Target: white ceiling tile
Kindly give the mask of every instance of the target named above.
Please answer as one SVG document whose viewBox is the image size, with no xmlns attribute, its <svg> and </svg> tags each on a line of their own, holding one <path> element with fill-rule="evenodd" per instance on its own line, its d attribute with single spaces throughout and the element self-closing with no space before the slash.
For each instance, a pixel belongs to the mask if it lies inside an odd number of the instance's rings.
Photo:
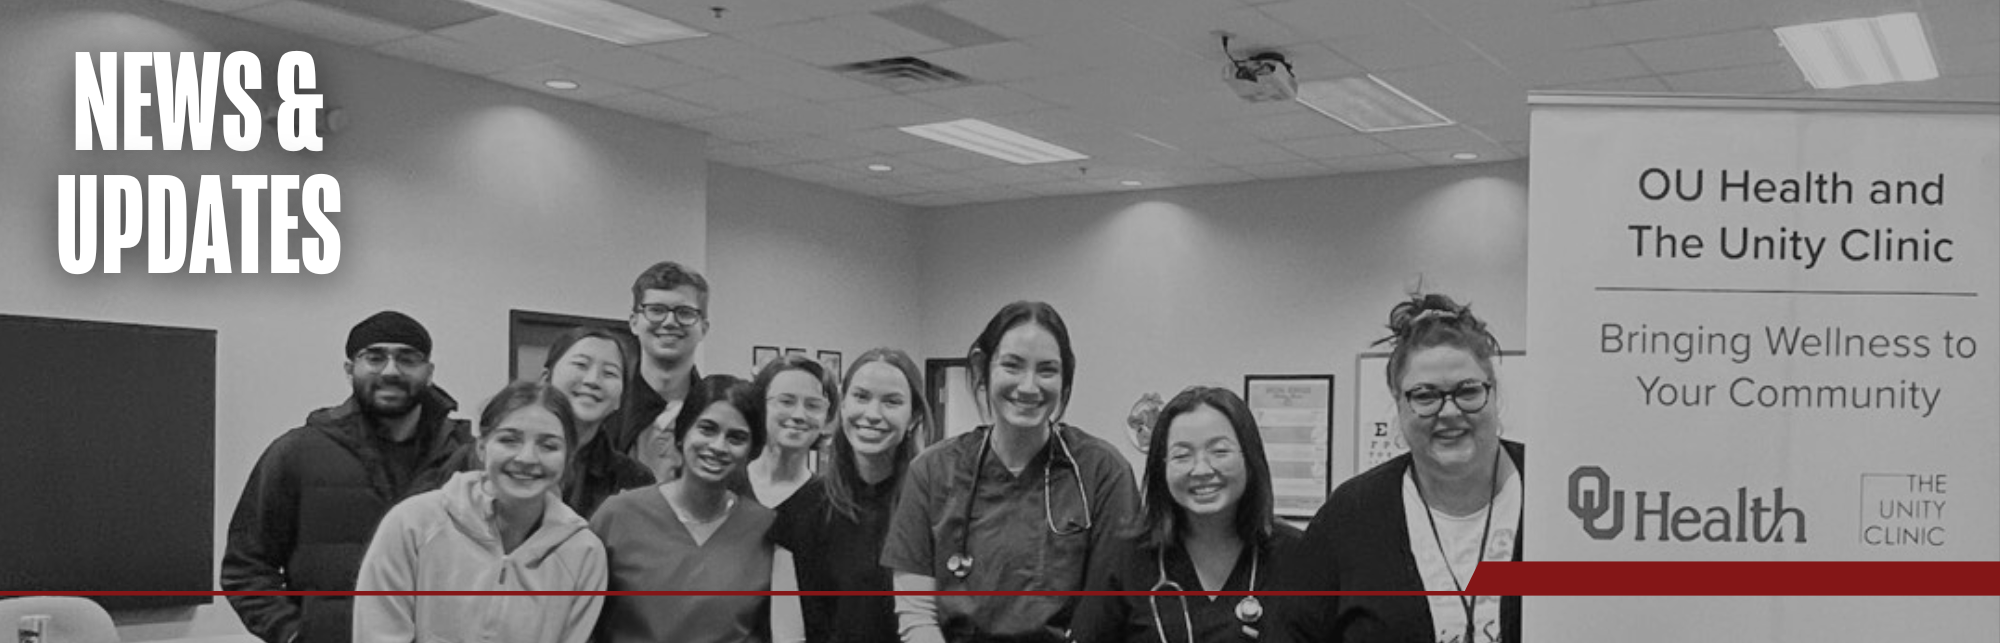
<svg viewBox="0 0 2000 643">
<path fill-rule="evenodd" d="M 1021 41 L 1003 42 L 932 52 L 923 56 L 926 60 L 984 83 L 996 83 L 1080 72 L 1087 69 L 1087 61 L 1068 60 L 1051 52 L 1039 50 Z"/>
<path fill-rule="evenodd" d="M 1313 161 L 1297 161 L 1292 162 L 1247 166 L 1240 168 L 1244 172 L 1260 179 L 1271 180 L 1333 174 L 1332 170 Z"/>
<path fill-rule="evenodd" d="M 1292 72 L 1298 81 L 1322 80 L 1355 76 L 1365 73 L 1364 69 L 1324 45 L 1308 43 L 1277 48 L 1292 66 Z M 1218 67 L 1216 74 L 1216 82 L 1221 83 L 1226 67 Z"/>
<path fill-rule="evenodd" d="M 528 53 L 511 51 L 506 49 L 477 46 L 431 35 L 420 35 L 379 44 L 372 49 L 383 54 L 427 63 L 444 68 L 482 76 L 512 68 L 540 62 Z"/>
<path fill-rule="evenodd" d="M 1661 78 L 1675 91 L 1699 93 L 1729 93 L 1766 94 L 1787 92 L 1801 89 L 1807 86 L 1800 71 L 1790 62 L 1666 75 Z"/>
<path fill-rule="evenodd" d="M 1442 31 L 1427 25 L 1405 31 L 1385 31 L 1333 41 L 1326 44 L 1336 53 L 1346 59 L 1371 71 L 1379 72 L 1437 65 L 1480 58 L 1478 52 L 1465 42 Z"/>
<path fill-rule="evenodd" d="M 710 147 L 706 155 L 711 160 L 741 167 L 759 168 L 799 163 L 798 159 L 773 151 L 746 144 L 729 144 L 719 147 Z"/>
<path fill-rule="evenodd" d="M 1428 151 L 1411 152 L 1407 155 L 1432 166 L 1462 166 L 1511 160 L 1518 157 L 1503 145 L 1491 143 L 1485 143 L 1480 145 L 1466 148 Z M 1469 152 L 1479 155 L 1477 159 L 1465 160 L 1453 158 L 1453 154 Z"/>
<path fill-rule="evenodd" d="M 935 149 L 937 144 L 933 141 L 912 135 L 896 129 L 884 128 L 831 135 L 830 139 L 849 143 L 881 153 L 896 154 L 930 151 Z"/>
<path fill-rule="evenodd" d="M 419 35 L 417 30 L 323 6 L 294 0 L 284 0 L 238 11 L 231 15 L 242 19 L 274 26 L 304 35 L 326 39 L 351 45 L 366 47 Z"/>
<path fill-rule="evenodd" d="M 906 54 L 914 54 L 950 48 L 951 44 L 917 32 L 872 14 L 863 13 L 842 15 L 827 19 L 828 23 L 851 34 L 883 44 Z"/>
<path fill-rule="evenodd" d="M 823 104 L 813 103 L 796 103 L 790 105 L 741 113 L 741 115 L 774 123 L 786 124 L 800 131 L 816 134 L 824 134 L 871 129 L 880 126 L 878 122 L 852 113 L 831 108 Z"/>
<path fill-rule="evenodd" d="M 921 207 L 942 207 L 967 203 L 964 199 L 944 193 L 923 193 L 912 195 L 895 197 L 896 202 Z"/>
<path fill-rule="evenodd" d="M 1922 21 L 1927 25 L 1930 37 L 1936 41 L 1933 46 L 1989 43 L 2000 40 L 2000 3 L 1989 0 L 1976 0 L 1971 2 L 1941 3 L 1932 7 L 1929 2 L 1920 13 Z"/>
<path fill-rule="evenodd" d="M 1393 170 L 1423 167 L 1427 164 L 1410 155 L 1401 153 L 1384 154 L 1334 159 L 1322 161 L 1331 171 L 1342 173 L 1354 173 Z"/>
<path fill-rule="evenodd" d="M 690 27 L 714 33 L 733 33 L 780 24 L 808 20 L 811 16 L 794 10 L 785 3 L 772 0 L 719 0 L 708 2 L 689 2 L 685 0 L 617 0 L 622 4 L 675 21 Z M 725 10 L 718 17 L 712 7 L 721 7 Z"/>
<path fill-rule="evenodd" d="M 875 11 L 897 7 L 922 1 L 923 0 L 777 0 L 776 4 L 786 10 L 803 15 L 815 17 L 822 17 Z"/>
<path fill-rule="evenodd" d="M 677 99 L 725 112 L 743 112 L 801 102 L 802 98 L 783 92 L 754 85 L 737 78 L 723 77 L 677 85 L 659 92 Z"/>
<path fill-rule="evenodd" d="M 2000 71 L 2000 41 L 1989 41 L 1984 43 L 1960 46 L 1945 53 L 1938 62 L 1940 73 L 1946 77 L 1980 75 L 1992 76 L 1996 71 Z"/>
<path fill-rule="evenodd" d="M 1668 92 L 1672 89 L 1658 76 L 1640 77 L 1587 82 L 1571 85 L 1567 85 L 1556 88 L 1566 91 L 1625 92 Z"/>
<path fill-rule="evenodd" d="M 707 37 L 674 41 L 641 47 L 647 52 L 721 73 L 749 77 L 763 75 L 791 73 L 805 64 L 761 47 L 728 36 L 712 35 Z"/>
<path fill-rule="evenodd" d="M 1652 71 L 1663 74 L 1761 64 L 1784 61 L 1788 58 L 1776 34 L 1770 29 L 1759 28 L 1731 32 L 1635 43 L 1629 49 Z"/>
<path fill-rule="evenodd" d="M 1529 120 L 1524 112 L 1519 118 L 1510 118 L 1493 121 L 1477 121 L 1462 123 L 1463 126 L 1483 134 L 1488 139 L 1504 143 L 1513 142 L 1524 142 L 1530 139 Z"/>
<path fill-rule="evenodd" d="M 937 143 L 931 142 L 932 149 L 927 151 L 917 151 L 904 153 L 900 156 L 908 161 L 943 170 L 954 171 L 961 171 L 991 167 L 997 167 L 1009 162 Z"/>
<path fill-rule="evenodd" d="M 1371 135 L 1375 140 L 1401 152 L 1413 152 L 1437 150 L 1466 150 L 1488 146 L 1494 144 L 1475 132 L 1458 126 L 1445 126 L 1381 132 Z"/>
<path fill-rule="evenodd" d="M 1191 67 L 1220 67 L 1222 56 L 1219 45 L 1201 50 L 1208 58 L 1180 48 L 1165 39 L 1124 22 L 1108 25 L 1079 27 L 1061 30 L 1023 40 L 1022 44 L 1032 51 L 1040 52 L 1063 61 L 1064 69 L 1055 70 L 1064 74 L 1073 69 L 1090 69 L 1114 67 L 1122 71 L 1144 68 L 1163 69 L 1185 69 Z"/>
<path fill-rule="evenodd" d="M 950 173 L 933 173 L 897 178 L 899 182 L 927 190 L 938 191 L 966 189 L 983 185 L 983 181 L 958 174 Z"/>
<path fill-rule="evenodd" d="M 741 32 L 734 36 L 740 40 L 814 66 L 824 67 L 898 56 L 900 52 L 888 45 L 853 34 L 825 21 L 810 21 L 776 26 Z"/>
<path fill-rule="evenodd" d="M 618 45 L 558 28 L 504 14 L 500 14 L 432 31 L 434 35 L 474 45 L 484 49 L 498 49 L 538 61 L 544 61 L 583 56 L 616 48 Z"/>
<path fill-rule="evenodd" d="M 556 62 L 567 68 L 641 89 L 654 89 L 716 77 L 716 73 L 705 69 L 656 56 L 639 49 L 622 47 L 563 59 Z"/>
<path fill-rule="evenodd" d="M 1266 141 L 1293 141 L 1320 137 L 1355 134 L 1354 130 L 1332 119 L 1311 110 L 1300 110 L 1274 116 L 1228 122 L 1229 126 L 1248 133 Z"/>
<path fill-rule="evenodd" d="M 1310 139 L 1281 141 L 1278 144 L 1295 153 L 1312 160 L 1323 160 L 1386 153 L 1394 150 L 1365 135 L 1349 134 L 1350 135 L 1330 136 Z"/>
<path fill-rule="evenodd" d="M 837 159 L 850 159 L 875 155 L 873 151 L 856 146 L 821 138 L 808 136 L 781 139 L 756 143 L 757 147 L 811 161 L 823 161 Z"/>
<path fill-rule="evenodd" d="M 1624 45 L 1591 49 L 1560 52 L 1534 59 L 1507 63 L 1509 70 L 1524 83 L 1533 88 L 1554 87 L 1601 80 L 1647 75 L 1651 73 Z"/>
<path fill-rule="evenodd" d="M 766 167 L 765 171 L 809 182 L 823 184 L 865 178 L 861 175 L 835 166 L 817 162 L 803 162 L 794 164 Z"/>
<path fill-rule="evenodd" d="M 891 93 L 887 89 L 847 78 L 839 74 L 801 64 L 783 72 L 762 73 L 743 77 L 746 81 L 771 89 L 819 101 L 833 101 L 885 95 Z"/>
<path fill-rule="evenodd" d="M 1303 158 L 1274 144 L 1257 144 L 1197 150 L 1202 154 L 1223 164 L 1233 166 L 1246 166 L 1299 161 Z"/>
<path fill-rule="evenodd" d="M 579 73 L 553 64 L 546 63 L 503 71 L 487 76 L 496 81 L 548 95 L 571 100 L 586 101 L 635 92 L 635 88 Z M 557 79 L 567 80 L 577 83 L 579 87 L 569 90 L 559 90 L 545 86 L 544 81 Z"/>
<path fill-rule="evenodd" d="M 1010 186 L 985 186 L 956 191 L 951 194 L 971 203 L 980 203 L 1032 198 L 1035 194 Z"/>
<path fill-rule="evenodd" d="M 996 86 L 985 85 L 964 87 L 907 94 L 912 98 L 950 110 L 959 115 L 976 118 L 1047 108 L 1050 104 L 1022 92 Z"/>
<path fill-rule="evenodd" d="M 1216 31 L 1230 33 L 1230 50 L 1238 54 L 1276 48 L 1282 49 L 1311 42 L 1317 38 L 1292 29 L 1258 9 L 1222 3 L 1211 3 L 1205 7 L 1189 11 L 1150 11 L 1127 17 L 1130 24 L 1184 51 L 1194 53 L 1214 62 L 1222 61 L 1222 43 Z"/>
<path fill-rule="evenodd" d="M 1591 6 L 1594 2 L 1587 0 L 1407 0 L 1433 20 L 1449 25 L 1555 12 Z"/>
<path fill-rule="evenodd" d="M 1527 117 L 1527 94 L 1525 90 L 1501 89 L 1449 94 L 1442 96 L 1421 98 L 1423 103 L 1456 122 L 1491 121 L 1517 118 L 1524 121 Z"/>
<path fill-rule="evenodd" d="M 1092 184 L 1080 181 L 1059 181 L 1051 182 L 1019 185 L 1018 189 L 1040 196 L 1065 196 L 1086 194 L 1099 192 L 1104 190 Z"/>
<path fill-rule="evenodd" d="M 1325 40 L 1333 40 L 1362 35 L 1403 32 L 1430 27 L 1422 14 L 1401 2 L 1331 2 L 1324 0 L 1298 0 L 1259 6 L 1260 10 L 1292 29 Z"/>
<path fill-rule="evenodd" d="M 938 9 L 998 34 L 1012 38 L 1024 38 L 1085 25 L 1111 24 L 1116 22 L 1116 17 L 1091 2 L 1078 2 L 1071 0 L 948 0 L 933 5 Z"/>
<path fill-rule="evenodd" d="M 1414 98 L 1427 103 L 1437 97 L 1480 92 L 1504 92 L 1524 94 L 1525 86 L 1489 60 L 1478 59 L 1425 67 L 1378 73 L 1379 78 Z"/>
<path fill-rule="evenodd" d="M 1007 185 L 1014 185 L 1064 180 L 1070 178 L 1065 175 L 1048 171 L 1039 166 L 1008 165 L 970 170 L 960 173 L 964 176 L 982 181 L 988 184 Z"/>
<path fill-rule="evenodd" d="M 888 179 L 932 173 L 939 170 L 911 162 L 907 163 L 897 156 L 881 154 L 871 154 L 873 155 L 832 161 L 857 172 L 866 170 L 873 176 Z M 884 172 L 876 172 L 867 168 L 877 164 L 889 166 L 891 170 Z"/>
<path fill-rule="evenodd" d="M 828 103 L 828 107 L 870 120 L 878 125 L 901 127 L 956 119 L 957 115 L 949 110 L 900 95 L 886 95 L 859 99 L 836 101 Z"/>
<path fill-rule="evenodd" d="M 1586 10 L 1570 10 L 1557 12 L 1524 15 L 1495 20 L 1467 23 L 1454 26 L 1450 29 L 1486 53 L 1503 59 L 1529 57 L 1547 52 L 1596 47 L 1614 43 L 1618 40 L 1596 14 Z"/>
<path fill-rule="evenodd" d="M 1180 185 L 1193 185 L 1230 183 L 1257 180 L 1258 177 L 1238 169 L 1225 167 L 1221 168 L 1196 169 L 1188 170 L 1173 170 L 1165 173 L 1165 178 L 1172 183 Z"/>
<path fill-rule="evenodd" d="M 168 0 L 166 1 L 210 11 L 226 13 L 272 3 L 278 0 Z"/>
<path fill-rule="evenodd" d="M 873 178 L 863 178 L 842 182 L 839 187 L 846 190 L 865 195 L 879 197 L 889 197 L 910 195 L 924 193 L 926 190 L 892 180 Z"/>
<path fill-rule="evenodd" d="M 1646 0 L 1637 2 L 1595 7 L 1587 10 L 1596 14 L 1620 41 L 1630 42 L 1734 31 L 1763 26 L 1762 18 L 1744 0 Z"/>
<path fill-rule="evenodd" d="M 767 141 L 797 136 L 798 132 L 788 127 L 776 125 L 762 121 L 738 116 L 725 115 L 688 121 L 685 125 L 729 141 L 741 143 L 751 143 Z"/>
<path fill-rule="evenodd" d="M 1762 26 L 1773 27 L 1840 19 L 1876 16 L 1903 10 L 1918 9 L 1916 0 L 1756 0 L 1750 4 L 1750 11 L 1760 17 Z M 1936 0 L 1922 0 L 1925 5 L 1932 4 Z"/>
<path fill-rule="evenodd" d="M 1179 127 L 1155 128 L 1139 128 L 1132 134 L 1145 136 L 1180 149 L 1201 152 L 1212 149 L 1261 145 L 1263 141 L 1251 133 L 1235 128 L 1223 126 L 1219 120 Z"/>
<path fill-rule="evenodd" d="M 620 111 L 657 120 L 679 123 L 718 115 L 714 110 L 653 93 L 641 91 L 613 96 L 591 101 L 596 104 Z"/>
</svg>

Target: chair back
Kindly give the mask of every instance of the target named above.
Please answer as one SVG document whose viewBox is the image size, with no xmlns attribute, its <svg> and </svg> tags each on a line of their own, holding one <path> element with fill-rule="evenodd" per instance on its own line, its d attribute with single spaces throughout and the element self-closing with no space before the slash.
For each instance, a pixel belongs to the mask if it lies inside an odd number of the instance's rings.
<svg viewBox="0 0 2000 643">
<path fill-rule="evenodd" d="M 49 617 L 42 633 L 42 643 L 119 643 L 120 639 L 114 622 L 108 612 L 96 602 L 86 598 L 70 596 L 26 596 L 0 599 L 0 640 L 13 642 L 25 617 L 44 615 Z"/>
</svg>

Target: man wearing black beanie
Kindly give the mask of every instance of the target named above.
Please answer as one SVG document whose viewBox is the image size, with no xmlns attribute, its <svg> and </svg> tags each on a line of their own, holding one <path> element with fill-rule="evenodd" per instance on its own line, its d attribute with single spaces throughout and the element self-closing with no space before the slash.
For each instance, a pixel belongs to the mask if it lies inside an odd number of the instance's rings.
<svg viewBox="0 0 2000 643">
<path fill-rule="evenodd" d="M 448 418 L 457 403 L 432 384 L 431 337 L 421 324 L 401 312 L 383 311 L 357 324 L 349 333 L 344 350 L 352 394 L 343 404 L 310 412 L 304 426 L 286 432 L 268 447 L 254 468 L 230 522 L 219 584 L 226 591 L 352 591 L 367 545 L 381 517 L 400 499 L 434 488 L 442 479 L 448 455 L 472 440 L 467 422 Z M 228 598 L 248 630 L 268 643 L 347 643 L 352 640 L 350 597 L 242 595 Z"/>
</svg>

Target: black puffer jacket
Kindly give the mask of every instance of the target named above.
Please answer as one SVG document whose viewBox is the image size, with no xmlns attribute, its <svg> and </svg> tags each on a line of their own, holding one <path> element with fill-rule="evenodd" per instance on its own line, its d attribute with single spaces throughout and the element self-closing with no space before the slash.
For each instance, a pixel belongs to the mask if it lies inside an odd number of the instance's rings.
<svg viewBox="0 0 2000 643">
<path fill-rule="evenodd" d="M 400 499 L 432 489 L 442 477 L 434 474 L 454 451 L 472 441 L 467 421 L 447 418 L 458 404 L 435 385 L 422 397 L 417 436 L 426 445 L 418 468 L 399 486 L 392 481 L 357 401 L 351 397 L 341 405 L 311 412 L 304 426 L 290 430 L 273 442 L 256 463 L 229 524 L 219 585 L 226 591 L 353 591 L 361 560 L 380 518 Z M 250 632 L 270 643 L 348 643 L 351 639 L 351 598 L 318 596 L 229 596 L 230 603 Z"/>
</svg>

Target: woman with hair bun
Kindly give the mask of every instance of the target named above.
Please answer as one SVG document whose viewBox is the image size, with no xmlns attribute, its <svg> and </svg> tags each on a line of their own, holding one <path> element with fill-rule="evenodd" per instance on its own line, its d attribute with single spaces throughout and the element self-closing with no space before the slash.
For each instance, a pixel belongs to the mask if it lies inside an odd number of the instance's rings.
<svg viewBox="0 0 2000 643">
<path fill-rule="evenodd" d="M 1392 347 L 1386 374 L 1398 411 L 1398 426 L 1410 451 L 1342 483 L 1313 519 L 1295 556 L 1286 563 L 1285 590 L 1384 591 L 1462 591 L 1481 560 L 1520 560 L 1523 445 L 1500 438 L 1502 426 L 1494 400 L 1499 389 L 1493 364 L 1499 353 L 1498 342 L 1471 310 L 1443 294 L 1416 294 L 1391 308 L 1388 337 L 1375 343 Z M 1273 607 L 1275 641 L 1430 641 L 1464 643 L 1512 643 L 1520 640 L 1520 597 L 1439 596 L 1293 596 Z"/>
</svg>

